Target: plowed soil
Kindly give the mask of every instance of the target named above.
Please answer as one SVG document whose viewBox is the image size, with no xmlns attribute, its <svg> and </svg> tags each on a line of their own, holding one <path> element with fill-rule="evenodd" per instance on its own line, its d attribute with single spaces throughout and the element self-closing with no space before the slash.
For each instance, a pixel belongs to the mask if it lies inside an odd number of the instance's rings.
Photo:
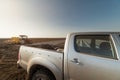
<svg viewBox="0 0 120 80">
<path fill-rule="evenodd" d="M 17 66 L 16 61 L 17 63 L 17 58 L 19 47 L 21 45 L 13 45 L 1 44 L 0 47 L 0 80 L 26 80 L 26 71 L 22 69 L 18 69 Z"/>
</svg>

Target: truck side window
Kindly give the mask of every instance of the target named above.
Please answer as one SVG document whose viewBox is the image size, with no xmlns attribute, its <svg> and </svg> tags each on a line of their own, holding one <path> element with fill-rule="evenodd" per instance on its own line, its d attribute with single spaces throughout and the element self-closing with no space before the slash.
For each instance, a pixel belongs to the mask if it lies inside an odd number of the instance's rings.
<svg viewBox="0 0 120 80">
<path fill-rule="evenodd" d="M 78 52 L 85 54 L 93 55 L 101 57 L 110 58 L 114 59 L 115 58 L 116 58 L 115 52 L 113 47 L 112 42 L 109 35 L 88 35 L 90 36 L 85 35 L 81 36 L 83 35 L 77 35 L 79 36 L 75 36 L 75 50 Z"/>
</svg>

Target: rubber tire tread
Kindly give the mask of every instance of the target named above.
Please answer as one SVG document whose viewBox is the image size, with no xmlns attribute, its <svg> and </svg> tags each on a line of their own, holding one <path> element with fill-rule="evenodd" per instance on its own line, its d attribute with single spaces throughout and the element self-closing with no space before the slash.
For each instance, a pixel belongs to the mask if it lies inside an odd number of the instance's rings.
<svg viewBox="0 0 120 80">
<path fill-rule="evenodd" d="M 37 70 L 33 75 L 31 80 L 35 80 L 36 79 L 32 79 L 38 74 L 40 74 L 48 76 L 49 80 L 55 80 L 55 79 L 51 73 L 49 71 L 45 70 Z"/>
</svg>

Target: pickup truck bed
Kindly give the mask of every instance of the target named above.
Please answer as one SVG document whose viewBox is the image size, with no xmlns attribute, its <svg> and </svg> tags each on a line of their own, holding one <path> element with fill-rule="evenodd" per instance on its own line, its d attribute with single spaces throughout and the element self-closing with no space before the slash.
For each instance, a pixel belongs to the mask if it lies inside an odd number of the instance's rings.
<svg viewBox="0 0 120 80">
<path fill-rule="evenodd" d="M 38 59 L 36 57 L 40 58 L 41 57 L 44 61 L 44 59 L 48 59 L 46 60 L 49 61 L 55 64 L 57 67 L 62 68 L 63 53 L 58 52 L 56 51 L 50 50 L 39 48 L 30 47 L 26 46 L 21 46 L 20 50 L 21 49 L 23 50 L 18 53 L 23 53 L 20 55 L 20 59 L 22 64 L 21 64 L 23 68 L 24 66 L 24 69 L 27 69 L 27 65 L 30 65 L 27 63 L 32 63 L 29 61 L 33 61 L 30 59 L 35 59 L 33 58 Z M 32 51 L 35 50 L 35 52 Z M 61 71 L 63 70 L 61 69 L 60 69 Z M 42 62 L 44 62 L 43 60 Z"/>
<path fill-rule="evenodd" d="M 31 72 L 29 71 L 32 66 L 28 66 L 31 65 L 33 65 L 39 63 L 41 64 L 39 65 L 45 66 L 49 66 L 45 68 L 49 68 L 52 72 L 53 70 L 52 71 L 53 67 L 55 69 L 59 71 L 54 73 L 56 73 L 56 74 L 59 72 L 60 73 L 64 72 L 62 71 L 63 69 L 62 70 L 63 66 L 63 54 L 64 53 L 53 50 L 51 50 L 40 48 L 31 47 L 27 46 L 22 46 L 20 47 L 21 51 L 19 51 L 19 54 L 22 54 L 18 56 L 20 56 L 20 61 L 18 62 L 21 66 L 22 67 L 26 70 L 28 71 L 26 72 Z M 32 51 L 35 50 L 34 52 Z M 63 74 L 59 74 L 60 75 L 61 75 Z M 57 76 L 59 76 L 57 75 L 55 75 Z"/>
</svg>

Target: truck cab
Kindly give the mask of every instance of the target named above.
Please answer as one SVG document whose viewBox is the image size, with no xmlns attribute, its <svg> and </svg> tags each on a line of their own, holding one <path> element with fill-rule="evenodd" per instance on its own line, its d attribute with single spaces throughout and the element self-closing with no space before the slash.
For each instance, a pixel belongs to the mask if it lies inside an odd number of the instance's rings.
<svg viewBox="0 0 120 80">
<path fill-rule="evenodd" d="M 119 58 L 120 54 L 120 46 L 119 33 L 104 33 L 106 32 L 97 33 L 93 32 L 95 33 L 75 33 L 71 34 L 66 42 L 68 42 L 67 46 L 64 48 L 68 48 L 66 49 L 65 50 L 65 54 L 64 60 L 65 60 L 64 64 L 65 66 L 64 73 L 67 74 L 68 74 L 67 79 L 64 80 L 119 80 L 120 78 L 119 74 L 120 72 L 120 62 Z"/>
</svg>

